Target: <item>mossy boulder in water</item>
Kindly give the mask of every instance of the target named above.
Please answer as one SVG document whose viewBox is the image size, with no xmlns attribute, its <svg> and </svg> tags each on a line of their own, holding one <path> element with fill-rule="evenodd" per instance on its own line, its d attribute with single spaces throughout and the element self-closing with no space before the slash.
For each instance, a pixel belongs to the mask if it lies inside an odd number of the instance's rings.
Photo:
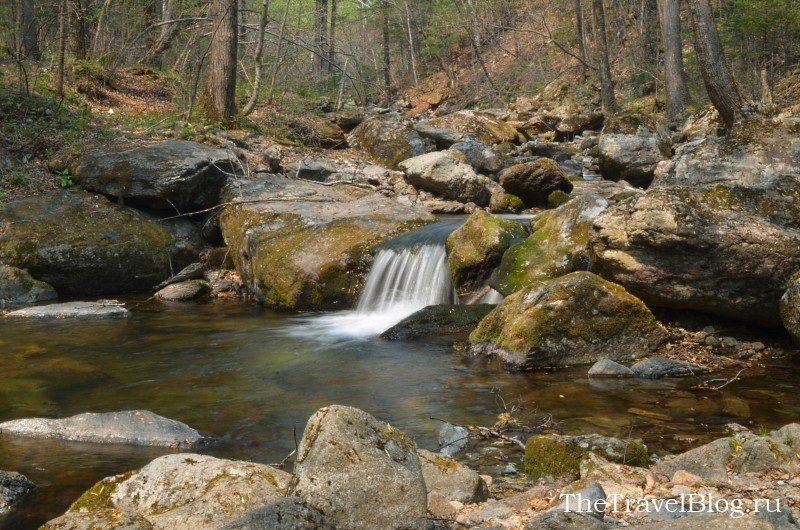
<svg viewBox="0 0 800 530">
<path fill-rule="evenodd" d="M 348 137 L 348 144 L 365 152 L 380 164 L 392 169 L 396 168 L 397 164 L 406 159 L 423 154 L 434 149 L 434 145 L 432 141 L 425 139 L 414 129 L 411 121 L 397 113 L 390 113 L 370 117 L 354 128 Z"/>
<path fill-rule="evenodd" d="M 591 364 L 602 358 L 609 358 L 613 360 L 631 359 L 648 355 L 667 339 L 667 334 L 644 304 L 621 287 L 588 272 L 576 272 L 545 282 L 539 282 L 507 297 L 482 321 L 469 337 L 473 354 L 499 356 L 509 367 L 515 369 L 536 369 L 581 364 Z"/>
<path fill-rule="evenodd" d="M 625 441 L 615 438 L 592 434 L 575 436 L 543 435 L 532 436 L 526 441 L 525 462 L 525 470 L 530 479 L 536 480 L 547 477 L 559 479 L 576 480 L 580 475 L 580 463 L 592 452 L 611 462 L 646 468 L 649 462 L 649 453 L 642 442 L 634 440 Z"/>
<path fill-rule="evenodd" d="M 506 192 L 518 197 L 529 207 L 546 205 L 548 196 L 554 191 L 559 190 L 568 193 L 572 191 L 573 187 L 566 174 L 554 160 L 541 158 L 534 161 L 513 165 L 500 172 L 498 176 L 499 182 Z"/>
<path fill-rule="evenodd" d="M 0 263 L 0 307 L 30 305 L 50 300 L 56 299 L 58 296 L 54 288 L 48 284 L 34 279 L 27 271 L 14 267 Z"/>
<path fill-rule="evenodd" d="M 358 292 L 371 260 L 370 248 L 412 227 L 433 220 L 432 216 L 421 210 L 409 207 L 360 188 L 350 187 L 332 187 L 268 175 L 264 179 L 246 181 L 237 189 L 238 197 L 221 212 L 220 220 L 223 233 L 243 282 L 257 301 L 273 307 L 287 309 L 342 308 L 354 305 Z"/>
<path fill-rule="evenodd" d="M 587 270 L 589 265 L 588 241 L 592 220 L 608 206 L 608 202 L 599 195 L 585 194 L 575 198 L 557 209 L 545 211 L 532 220 L 532 234 L 525 240 L 511 247 L 503 254 L 501 263 L 492 274 L 488 284 L 504 295 L 508 295 L 536 282 L 555 278 L 576 270 Z"/>
<path fill-rule="evenodd" d="M 675 186 L 651 188 L 644 193 L 613 206 L 594 219 L 591 237 L 592 271 L 621 285 L 651 306 L 701 311 L 727 317 L 776 326 L 780 325 L 779 302 L 793 273 L 800 270 L 800 233 L 797 222 L 800 217 L 800 182 L 794 177 L 773 178 L 772 186 L 761 188 L 724 184 L 696 187 Z"/>
<path fill-rule="evenodd" d="M 52 285 L 60 295 L 73 296 L 145 291 L 172 275 L 172 271 L 177 270 L 196 260 L 202 246 L 199 233 L 184 219 L 163 224 L 140 212 L 112 204 L 105 198 L 77 190 L 58 190 L 46 194 L 12 202 L 0 207 L 0 260 L 6 264 L 27 270 L 35 278 Z"/>
<path fill-rule="evenodd" d="M 471 215 L 463 225 L 449 235 L 446 241 L 449 267 L 454 286 L 462 293 L 479 288 L 494 268 L 499 264 L 504 252 L 512 245 L 524 239 L 528 234 L 523 224 L 478 210 Z"/>
</svg>

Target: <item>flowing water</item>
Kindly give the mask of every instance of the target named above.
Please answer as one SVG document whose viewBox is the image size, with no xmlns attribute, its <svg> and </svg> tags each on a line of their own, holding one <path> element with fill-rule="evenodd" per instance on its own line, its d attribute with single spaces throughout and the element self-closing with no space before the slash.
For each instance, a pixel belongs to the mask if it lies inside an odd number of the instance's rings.
<svg viewBox="0 0 800 530">
<path fill-rule="evenodd" d="M 171 304 L 125 300 L 134 313 L 129 319 L 89 322 L 0 320 L 0 421 L 28 417 L 63 417 L 79 413 L 145 409 L 182 422 L 221 439 L 219 444 L 205 451 L 215 456 L 278 463 L 292 450 L 309 416 L 322 406 L 335 403 L 359 407 L 407 432 L 424 448 L 435 449 L 440 419 L 465 424 L 492 425 L 503 401 L 523 404 L 530 410 L 553 415 L 566 433 L 597 432 L 610 435 L 642 437 L 653 450 L 678 450 L 719 435 L 723 424 L 733 420 L 754 427 L 774 428 L 800 418 L 800 402 L 794 397 L 800 368 L 791 362 L 712 391 L 696 387 L 704 378 L 657 381 L 589 381 L 584 367 L 551 373 L 509 374 L 490 364 L 466 358 L 444 340 L 399 343 L 382 340 L 375 335 L 421 304 L 455 299 L 445 271 L 440 235 L 414 234 L 381 250 L 357 309 L 335 314 L 291 315 L 237 303 Z M 73 500 L 100 478 L 138 467 L 169 450 L 44 441 L 0 436 L 0 469 L 22 472 L 40 486 L 13 518 L 0 521 L 0 529 L 26 530 L 64 512 Z M 433 228 L 448 234 L 456 225 Z"/>
</svg>

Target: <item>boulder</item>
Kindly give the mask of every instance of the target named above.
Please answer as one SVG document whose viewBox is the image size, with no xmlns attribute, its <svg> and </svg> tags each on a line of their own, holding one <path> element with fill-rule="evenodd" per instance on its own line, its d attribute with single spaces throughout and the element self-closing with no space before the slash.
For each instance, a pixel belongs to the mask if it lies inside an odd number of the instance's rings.
<svg viewBox="0 0 800 530">
<path fill-rule="evenodd" d="M 85 413 L 62 419 L 32 418 L 6 421 L 0 424 L 0 434 L 31 438 L 53 439 L 78 442 L 107 443 L 117 443 L 144 446 L 193 448 L 205 445 L 210 441 L 194 429 L 180 422 L 159 416 L 147 410 L 128 411 L 104 413 Z"/>
<path fill-rule="evenodd" d="M 478 326 L 470 335 L 471 350 L 474 354 L 495 355 L 501 358 L 508 367 L 516 369 L 533 369 L 580 364 L 590 364 L 607 357 L 613 360 L 631 359 L 648 355 L 667 339 L 667 334 L 644 304 L 621 287 L 588 272 L 574 272 L 565 276 L 534 284 L 505 298 Z"/>
<path fill-rule="evenodd" d="M 428 340 L 432 338 L 440 338 L 444 336 L 455 337 L 466 337 L 493 308 L 492 304 L 480 304 L 458 305 L 441 304 L 427 306 L 407 317 L 381 334 L 381 338 L 392 340 Z"/>
<path fill-rule="evenodd" d="M 411 121 L 403 117 L 398 113 L 388 113 L 367 118 L 354 128 L 348 137 L 348 144 L 352 147 L 361 149 L 368 154 L 380 164 L 392 169 L 396 168 L 398 163 L 406 159 L 420 155 L 433 149 L 433 143 L 425 139 L 414 129 Z"/>
<path fill-rule="evenodd" d="M 480 206 L 489 205 L 490 193 L 471 166 L 464 161 L 461 153 L 450 151 L 440 151 L 425 154 L 404 160 L 398 164 L 398 168 L 405 173 L 407 181 L 418 189 L 424 190 L 440 196 L 446 199 L 450 199 L 465 203 L 472 202 Z"/>
<path fill-rule="evenodd" d="M 800 274 L 795 273 L 792 277 L 786 290 L 779 300 L 779 308 L 781 321 L 784 327 L 789 333 L 796 345 L 800 345 Z"/>
<path fill-rule="evenodd" d="M 44 530 L 79 530 L 95 528 L 124 528 L 132 530 L 215 530 L 239 519 L 247 513 L 279 500 L 284 496 L 290 478 L 289 474 L 262 464 L 220 459 L 204 455 L 183 453 L 164 456 L 154 460 L 140 470 L 105 478 L 97 483 L 72 505 L 66 513 L 42 526 Z"/>
<path fill-rule="evenodd" d="M 636 377 L 651 379 L 660 379 L 666 377 L 671 377 L 692 376 L 701 374 L 710 371 L 707 367 L 690 363 L 685 361 L 676 360 L 658 356 L 654 356 L 631 365 L 630 369 Z"/>
<path fill-rule="evenodd" d="M 463 464 L 441 455 L 420 449 L 418 453 L 420 459 L 421 467 L 429 497 L 434 494 L 448 501 L 455 501 L 463 503 L 475 503 L 484 501 L 488 498 L 489 492 L 486 484 L 479 474 Z"/>
<path fill-rule="evenodd" d="M 604 132 L 599 141 L 599 154 L 598 161 L 601 173 L 607 180 L 624 180 L 637 187 L 646 188 L 653 181 L 657 164 L 670 156 L 670 147 L 664 136 L 641 126 L 634 134 L 609 134 Z"/>
<path fill-rule="evenodd" d="M 496 192 L 492 192 L 489 205 L 489 209 L 490 213 L 517 213 L 521 211 L 525 208 L 525 205 L 519 197 L 505 192 L 506 191 L 500 191 Z"/>
<path fill-rule="evenodd" d="M 420 136 L 433 141 L 439 149 L 446 149 L 459 142 L 463 141 L 468 136 L 463 133 L 444 128 L 436 127 L 425 122 L 418 122 L 413 125 L 414 130 L 420 134 Z"/>
<path fill-rule="evenodd" d="M 6 264 L 27 270 L 34 277 L 51 285 L 63 296 L 76 296 L 146 291 L 170 276 L 172 270 L 179 270 L 196 259 L 203 245 L 197 230 L 186 220 L 159 222 L 140 212 L 111 204 L 107 199 L 78 190 L 58 190 L 49 193 L 8 203 L 0 207 L 0 259 Z"/>
<path fill-rule="evenodd" d="M 507 142 L 513 143 L 517 141 L 518 133 L 516 129 L 499 118 L 489 113 L 472 110 L 463 110 L 422 122 L 441 129 L 447 129 L 465 134 L 487 144 L 492 145 Z"/>
<path fill-rule="evenodd" d="M 580 476 L 582 461 L 592 453 L 612 462 L 645 468 L 649 462 L 649 455 L 646 447 L 641 441 L 620 439 L 593 434 L 589 435 L 565 436 L 548 434 L 531 436 L 526 442 L 525 459 L 525 471 L 529 478 L 536 480 L 547 477 L 558 479 L 577 480 Z"/>
<path fill-rule="evenodd" d="M 489 284 L 502 294 L 508 295 L 536 282 L 555 278 L 574 271 L 589 270 L 589 236 L 593 220 L 608 207 L 609 202 L 597 195 L 586 194 L 577 197 L 556 209 L 543 212 L 532 220 L 532 234 L 523 241 L 511 247 L 503 254 L 501 262 L 489 279 Z"/>
<path fill-rule="evenodd" d="M 444 423 L 440 429 L 438 435 L 439 449 L 439 453 L 448 458 L 451 458 L 465 449 L 469 441 L 469 431 L 464 427 L 448 423 Z"/>
<path fill-rule="evenodd" d="M 524 528 L 526 530 L 606 530 L 613 527 L 602 522 L 592 515 L 588 513 L 584 513 L 576 511 L 568 511 L 554 510 L 540 514 L 529 519 Z"/>
<path fill-rule="evenodd" d="M 605 278 L 620 284 L 649 305 L 708 312 L 716 315 L 776 326 L 780 324 L 779 301 L 792 274 L 800 268 L 800 232 L 795 221 L 800 217 L 800 181 L 786 177 L 769 190 L 723 185 L 700 187 L 652 187 L 644 193 L 617 204 L 595 218 L 591 234 L 592 270 Z"/>
<path fill-rule="evenodd" d="M 527 207 L 546 205 L 548 196 L 554 191 L 559 190 L 568 193 L 572 191 L 573 186 L 564 172 L 555 161 L 545 158 L 541 158 L 531 162 L 527 162 L 511 166 L 500 172 L 498 176 L 499 182 L 505 191 L 520 198 Z"/>
<path fill-rule="evenodd" d="M 130 316 L 130 311 L 121 304 L 115 301 L 101 301 L 99 302 L 68 302 L 30 307 L 13 311 L 6 314 L 5 318 L 63 319 L 90 319 L 123 318 Z"/>
<path fill-rule="evenodd" d="M 464 224 L 449 235 L 446 241 L 449 268 L 454 286 L 461 292 L 471 291 L 481 287 L 492 271 L 500 262 L 504 254 L 509 247 L 523 240 L 529 235 L 523 224 L 478 210 L 471 215 Z"/>
<path fill-rule="evenodd" d="M 466 162 L 478 172 L 484 174 L 493 174 L 499 171 L 502 167 L 502 160 L 497 150 L 489 145 L 474 139 L 470 138 L 458 142 L 450 146 L 450 150 L 460 152 L 464 157 Z"/>
<path fill-rule="evenodd" d="M 206 280 L 196 279 L 171 284 L 156 292 L 154 296 L 158 299 L 164 301 L 188 301 L 195 300 L 204 296 L 210 292 L 210 285 Z"/>
<path fill-rule="evenodd" d="M 242 281 L 257 301 L 273 307 L 295 309 L 349 307 L 354 305 L 360 286 L 369 268 L 371 247 L 412 227 L 433 220 L 430 214 L 363 189 L 345 186 L 332 187 L 272 176 L 242 182 L 232 203 L 224 208 L 220 218 L 222 230 Z"/>
<path fill-rule="evenodd" d="M 34 279 L 27 271 L 8 265 L 0 263 L 0 307 L 33 305 L 39 303 L 55 299 L 59 296 L 53 287 L 46 283 Z"/>
<path fill-rule="evenodd" d="M 399 530 L 424 529 L 426 525 L 426 488 L 414 442 L 399 430 L 358 409 L 334 405 L 319 410 L 309 420 L 299 446 L 295 466 L 295 474 L 289 493 L 303 498 L 309 506 L 315 508 L 331 519 L 339 530 Z"/>
<path fill-rule="evenodd" d="M 271 502 L 263 507 L 252 510 L 237 520 L 223 526 L 218 530 L 337 530 L 332 522 L 317 510 L 311 508 L 298 497 L 287 497 Z"/>
<path fill-rule="evenodd" d="M 19 473 L 0 470 L 0 518 L 15 509 L 20 503 L 36 486 L 26 477 Z"/>
<path fill-rule="evenodd" d="M 242 164 L 230 151 L 183 140 L 170 140 L 163 143 L 116 152 L 94 153 L 80 160 L 70 171 L 73 181 L 84 189 L 116 198 L 119 203 L 126 202 L 151 209 L 168 210 L 178 209 L 183 213 L 208 208 L 218 204 L 221 192 L 229 177 L 243 176 Z"/>
<path fill-rule="evenodd" d="M 600 378 L 628 378 L 634 376 L 634 372 L 628 367 L 606 358 L 597 361 L 588 372 L 589 377 Z"/>
</svg>

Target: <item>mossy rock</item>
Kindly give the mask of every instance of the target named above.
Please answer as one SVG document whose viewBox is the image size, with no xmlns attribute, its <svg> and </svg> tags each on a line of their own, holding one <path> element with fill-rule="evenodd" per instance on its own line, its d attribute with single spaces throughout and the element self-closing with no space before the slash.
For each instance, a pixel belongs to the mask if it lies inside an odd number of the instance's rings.
<svg viewBox="0 0 800 530">
<path fill-rule="evenodd" d="M 574 272 L 546 282 L 538 282 L 505 298 L 478 326 L 470 335 L 471 351 L 476 354 L 500 357 L 510 369 L 540 369 L 571 365 L 591 364 L 603 358 L 614 360 L 632 359 L 648 355 L 664 342 L 668 335 L 645 305 L 618 285 L 609 282 L 589 272 Z"/>
<path fill-rule="evenodd" d="M 641 126 L 651 131 L 656 131 L 657 123 L 654 116 L 650 113 L 645 113 L 632 112 L 628 113 L 621 113 L 607 117 L 604 123 L 603 130 L 603 134 L 635 134 Z"/>
<path fill-rule="evenodd" d="M 546 211 L 535 217 L 532 222 L 532 234 L 524 241 L 510 247 L 503 256 L 500 264 L 492 274 L 488 284 L 504 295 L 508 295 L 536 282 L 551 279 L 578 270 L 587 270 L 589 264 L 588 257 L 588 243 L 592 220 L 604 210 L 609 203 L 599 195 L 585 194 L 571 200 L 557 209 Z"/>
<path fill-rule="evenodd" d="M 369 117 L 352 130 L 348 138 L 349 145 L 363 150 L 367 153 L 378 163 L 394 170 L 401 161 L 424 154 L 434 148 L 432 142 L 423 138 L 414 130 L 411 122 L 397 114 L 389 114 Z"/>
<path fill-rule="evenodd" d="M 504 252 L 512 245 L 524 239 L 529 233 L 521 223 L 509 220 L 478 210 L 472 214 L 462 226 L 450 234 L 446 241 L 451 278 L 456 289 L 462 292 L 467 292 L 481 286 L 494 267 L 499 264 Z"/>
<path fill-rule="evenodd" d="M 147 291 L 190 263 L 196 261 L 202 246 L 198 231 L 181 219 L 179 224 L 160 223 L 138 211 L 112 204 L 106 198 L 76 190 L 59 190 L 6 204 L 0 208 L 0 254 L 5 263 L 28 271 L 32 276 L 53 286 L 62 295 L 73 296 Z"/>
<path fill-rule="evenodd" d="M 241 191 L 242 201 L 226 206 L 221 215 L 221 227 L 241 278 L 256 300 L 268 306 L 283 309 L 306 309 L 345 308 L 354 305 L 361 285 L 370 265 L 373 246 L 432 219 L 431 215 L 358 188 L 330 188 L 311 183 L 270 176 L 262 180 L 243 183 Z"/>
<path fill-rule="evenodd" d="M 473 110 L 462 110 L 424 122 L 435 127 L 452 130 L 469 135 L 489 145 L 500 144 L 504 142 L 517 143 L 519 132 L 512 126 L 494 115 Z"/>
<path fill-rule="evenodd" d="M 518 197 L 529 207 L 546 205 L 548 196 L 554 191 L 559 190 L 568 193 L 572 191 L 573 187 L 566 174 L 554 160 L 546 158 L 541 158 L 531 162 L 527 162 L 510 166 L 499 173 L 498 178 L 500 184 L 506 192 Z"/>
<path fill-rule="evenodd" d="M 525 460 L 525 472 L 533 481 L 545 478 L 573 481 L 579 479 L 581 463 L 588 457 L 589 453 L 593 453 L 611 462 L 638 467 L 649 467 L 649 453 L 645 445 L 640 440 L 622 440 L 615 438 L 592 434 L 576 436 L 542 435 L 533 436 L 526 441 Z"/>
<path fill-rule="evenodd" d="M 553 209 L 557 208 L 565 204 L 571 199 L 571 195 L 561 190 L 555 190 L 549 194 L 547 200 L 547 204 L 548 208 Z"/>
<path fill-rule="evenodd" d="M 489 207 L 490 213 L 517 213 L 521 211 L 525 208 L 525 205 L 519 197 L 503 191 L 492 193 L 490 200 Z"/>
<path fill-rule="evenodd" d="M 415 340 L 439 338 L 445 335 L 452 338 L 461 337 L 465 338 L 492 309 L 494 305 L 486 304 L 454 305 L 441 304 L 426 307 L 414 313 L 381 334 L 381 337 L 390 340 Z"/>
</svg>

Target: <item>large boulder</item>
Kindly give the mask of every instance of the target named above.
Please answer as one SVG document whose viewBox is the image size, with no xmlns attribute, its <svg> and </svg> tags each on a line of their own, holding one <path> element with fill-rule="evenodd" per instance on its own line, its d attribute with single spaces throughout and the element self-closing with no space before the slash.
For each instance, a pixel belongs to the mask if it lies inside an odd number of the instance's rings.
<svg viewBox="0 0 800 530">
<path fill-rule="evenodd" d="M 454 286 L 460 291 L 470 291 L 479 288 L 498 264 L 508 248 L 527 237 L 528 233 L 523 224 L 478 210 L 471 215 L 463 225 L 449 235 L 446 241 L 449 268 Z"/>
<path fill-rule="evenodd" d="M 251 511 L 278 500 L 284 496 L 290 478 L 289 474 L 262 464 L 220 459 L 201 454 L 181 453 L 157 458 L 138 471 L 108 477 L 100 481 L 81 496 L 66 513 L 42 526 L 43 530 L 86 530 L 94 528 L 125 528 L 129 530 L 215 530 L 240 518 Z"/>
<path fill-rule="evenodd" d="M 575 271 L 589 269 L 589 235 L 593 219 L 608 207 L 608 201 L 599 196 L 591 194 L 584 194 L 573 199 L 556 209 L 543 212 L 532 220 L 532 233 L 528 238 L 505 251 L 500 264 L 492 274 L 488 284 L 504 295 L 508 295 L 536 282 L 551 279 Z"/>
<path fill-rule="evenodd" d="M 440 500 L 447 502 L 452 501 L 463 503 L 475 503 L 485 501 L 488 497 L 489 493 L 487 485 L 480 475 L 465 465 L 439 454 L 423 450 L 419 450 L 419 456 L 423 475 L 428 493 L 428 505 Z"/>
<path fill-rule="evenodd" d="M 792 278 L 786 290 L 779 301 L 779 307 L 781 320 L 784 327 L 789 333 L 796 344 L 800 346 L 800 273 L 796 273 Z"/>
<path fill-rule="evenodd" d="M 513 127 L 498 117 L 488 113 L 472 110 L 462 110 L 444 116 L 433 118 L 423 123 L 443 129 L 448 129 L 459 132 L 491 145 L 507 142 L 516 142 L 518 138 L 518 131 Z"/>
<path fill-rule="evenodd" d="M 800 231 L 796 222 L 800 217 L 800 181 L 790 177 L 777 179 L 771 188 L 751 188 L 722 184 L 697 188 L 680 186 L 652 187 L 644 193 L 609 208 L 594 220 L 591 242 L 593 271 L 621 285 L 650 305 L 700 311 L 771 325 L 780 325 L 779 301 L 792 274 L 800 268 Z"/>
<path fill-rule="evenodd" d="M 127 293 L 148 290 L 170 276 L 172 272 L 196 260 L 203 245 L 198 232 L 185 220 L 159 222 L 138 211 L 112 204 L 105 198 L 77 190 L 58 190 L 46 194 L 19 200 L 0 206 L 0 262 L 29 271 L 32 276 L 51 285 L 63 296 Z"/>
<path fill-rule="evenodd" d="M 0 263 L 0 308 L 8 306 L 18 306 L 31 305 L 51 300 L 56 299 L 58 296 L 54 288 L 48 284 L 34 279 L 27 271 L 8 265 Z"/>
<path fill-rule="evenodd" d="M 463 154 L 466 162 L 472 166 L 477 172 L 485 174 L 494 174 L 502 168 L 502 158 L 496 149 L 490 146 L 485 143 L 471 138 L 468 138 L 451 145 L 450 150 L 459 152 Z"/>
<path fill-rule="evenodd" d="M 590 364 L 607 357 L 613 360 L 631 359 L 648 355 L 667 339 L 667 334 L 644 304 L 621 287 L 588 272 L 575 272 L 561 277 L 532 285 L 505 298 L 478 326 L 470 336 L 471 350 L 474 354 L 495 355 L 501 358 L 510 369 L 534 369 L 581 364 Z"/>
<path fill-rule="evenodd" d="M 397 164 L 405 159 L 420 155 L 433 149 L 433 142 L 424 138 L 414 129 L 411 121 L 397 113 L 388 113 L 367 118 L 351 131 L 348 137 L 348 146 L 360 149 L 368 154 L 378 163 L 392 169 L 396 168 Z"/>
<path fill-rule="evenodd" d="M 403 205 L 367 190 L 353 187 L 331 187 L 269 175 L 262 179 L 244 181 L 237 190 L 238 195 L 221 213 L 220 220 L 223 233 L 243 282 L 257 301 L 277 308 L 296 309 L 349 307 L 354 304 L 371 259 L 369 252 L 373 245 L 384 241 L 414 225 L 432 221 L 432 216 L 424 211 Z"/>
<path fill-rule="evenodd" d="M 358 409 L 334 405 L 319 410 L 309 420 L 299 446 L 295 466 L 295 474 L 289 493 L 303 498 L 309 506 L 315 508 L 331 519 L 339 530 L 399 530 L 424 529 L 426 525 L 426 488 L 414 442 L 399 430 Z"/>
<path fill-rule="evenodd" d="M 490 197 L 489 191 L 471 166 L 464 161 L 463 156 L 459 152 L 449 151 L 438 151 L 417 156 L 403 161 L 398 164 L 398 168 L 405 173 L 407 181 L 418 189 L 424 190 L 445 198 L 465 203 L 472 202 L 480 206 L 488 205 Z"/>
<path fill-rule="evenodd" d="M 243 169 L 237 158 L 230 151 L 183 140 L 170 140 L 163 143 L 116 152 L 94 153 L 82 159 L 71 168 L 72 179 L 84 189 L 116 198 L 120 203 L 124 202 L 152 209 L 177 209 L 184 212 L 208 208 L 218 204 L 221 192 L 229 177 L 243 175 Z"/>
<path fill-rule="evenodd" d="M 531 162 L 527 162 L 511 166 L 500 172 L 498 176 L 499 182 L 505 191 L 518 197 L 529 207 L 546 205 L 548 196 L 554 191 L 558 190 L 568 193 L 572 191 L 573 187 L 566 174 L 555 161 L 545 158 L 541 158 Z"/>
<path fill-rule="evenodd" d="M 218 530 L 336 530 L 334 524 L 326 517 L 318 511 L 310 507 L 298 497 L 290 496 L 276 500 L 262 507 L 251 511 L 235 521 L 224 526 Z"/>
<path fill-rule="evenodd" d="M 194 429 L 180 422 L 162 417 L 146 410 L 101 413 L 85 413 L 62 419 L 32 418 L 6 421 L 0 424 L 0 433 L 21 437 L 51 439 L 80 442 L 107 443 L 118 443 L 147 446 L 193 448 L 205 445 L 210 441 Z"/>
<path fill-rule="evenodd" d="M 623 134 L 605 133 L 600 137 L 598 162 L 603 177 L 610 180 L 625 180 L 634 186 L 645 188 L 649 186 L 653 180 L 657 164 L 670 156 L 670 146 L 663 135 L 641 126 L 634 134 Z"/>
</svg>

